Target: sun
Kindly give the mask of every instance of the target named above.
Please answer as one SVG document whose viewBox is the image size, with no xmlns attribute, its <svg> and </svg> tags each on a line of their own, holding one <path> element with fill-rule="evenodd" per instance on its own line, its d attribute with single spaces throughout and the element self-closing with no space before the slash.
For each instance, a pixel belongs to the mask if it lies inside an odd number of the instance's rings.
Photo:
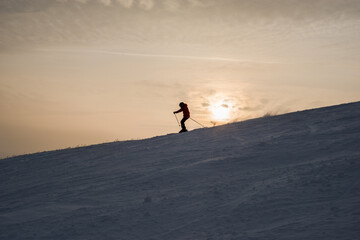
<svg viewBox="0 0 360 240">
<path fill-rule="evenodd" d="M 228 105 L 224 104 L 216 104 L 218 105 L 213 105 L 213 107 L 211 107 L 211 111 L 213 119 L 219 121 L 225 121 L 229 119 L 230 117 L 230 109 Z"/>
<path fill-rule="evenodd" d="M 237 102 L 235 98 L 227 95 L 228 94 L 222 93 L 216 93 L 218 94 L 211 95 L 206 98 L 205 99 L 205 103 L 203 103 L 203 106 L 207 108 L 206 109 L 209 115 L 208 115 L 210 122 L 217 125 L 227 123 L 233 120 L 235 118 L 233 117 L 237 114 L 236 109 Z"/>
</svg>

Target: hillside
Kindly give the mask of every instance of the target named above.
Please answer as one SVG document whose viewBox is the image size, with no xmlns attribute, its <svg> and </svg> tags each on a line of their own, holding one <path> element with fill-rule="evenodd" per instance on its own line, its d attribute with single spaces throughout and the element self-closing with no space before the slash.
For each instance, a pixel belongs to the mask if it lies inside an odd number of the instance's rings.
<svg viewBox="0 0 360 240">
<path fill-rule="evenodd" d="M 327 239 L 360 239 L 360 102 L 250 120 L 216 127 L 196 130 L 182 134 L 172 134 L 143 140 L 119 142 L 21 156 L 0 160 L 0 239 L 48 239 L 55 240 L 66 239 L 163 240 L 190 239 L 194 240 L 277 239 Z"/>
</svg>

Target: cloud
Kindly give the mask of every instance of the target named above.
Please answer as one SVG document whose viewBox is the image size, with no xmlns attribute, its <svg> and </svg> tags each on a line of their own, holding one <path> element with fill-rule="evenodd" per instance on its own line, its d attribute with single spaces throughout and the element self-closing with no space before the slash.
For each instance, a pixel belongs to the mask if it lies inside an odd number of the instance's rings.
<svg viewBox="0 0 360 240">
<path fill-rule="evenodd" d="M 56 0 L 56 2 L 65 3 L 73 1 L 74 2 L 84 4 L 89 3 L 91 0 Z M 100 3 L 106 6 L 110 6 L 112 4 L 112 0 L 92 0 L 93 1 Z"/>
<path fill-rule="evenodd" d="M 357 41 L 358 37 L 355 32 L 358 25 L 358 20 L 348 21 L 347 15 L 327 15 L 329 19 L 321 21 L 308 21 L 304 24 L 295 23 L 283 17 L 279 18 L 274 16 L 290 15 L 299 18 L 305 14 L 316 15 L 320 8 L 306 11 L 310 4 L 306 4 L 300 1 L 287 0 L 295 5 L 294 9 L 290 9 L 289 4 L 280 5 L 285 1 L 279 0 L 265 4 L 264 0 L 254 0 L 245 4 L 244 0 L 226 0 L 222 1 L 206 0 L 34 0 L 30 1 L 24 0 L 0 1 L 0 14 L 5 13 L 0 24 L 0 51 L 4 49 L 53 44 L 64 44 L 68 45 L 77 44 L 107 44 L 126 49 L 123 43 L 150 44 L 156 43 L 164 49 L 168 46 L 184 46 L 188 44 L 194 46 L 202 46 L 198 54 L 196 49 L 189 57 L 185 51 L 184 56 L 179 56 L 179 50 L 173 57 L 161 52 L 157 57 L 166 57 L 187 59 L 229 62 L 248 62 L 246 52 L 254 55 L 274 51 L 268 45 L 279 46 L 281 42 L 288 46 L 300 43 L 301 39 L 319 37 L 323 43 L 332 43 L 336 41 L 342 43 L 339 39 L 343 36 L 349 41 Z M 334 11 L 334 4 L 347 13 L 350 4 L 336 5 L 337 1 L 329 0 L 328 12 Z M 162 14 L 167 11 L 180 13 L 171 15 L 171 21 L 165 21 Z M 154 11 L 153 15 L 146 14 L 139 17 L 138 9 Z M 356 4 L 351 0 L 353 10 L 359 9 L 360 3 Z M 16 16 L 9 15 L 14 12 L 27 12 Z M 44 14 L 28 14 L 39 10 Z M 205 57 L 203 49 L 210 54 Z M 321 0 L 314 0 L 314 4 L 318 4 Z M 119 11 L 108 11 L 111 7 Z M 249 61 L 260 59 L 255 57 Z"/>
<path fill-rule="evenodd" d="M 90 0 L 75 0 L 76 2 L 83 3 L 84 4 L 88 2 Z"/>
<path fill-rule="evenodd" d="M 16 0 L 6 1 L 2 0 L 1 2 L 0 0 L 0 14 L 3 13 L 28 13 L 44 11 L 48 9 L 50 7 L 56 2 L 54 1 L 34 0 L 30 1 L 24 0 Z"/>
<path fill-rule="evenodd" d="M 127 8 L 128 8 L 132 7 L 134 0 L 116 0 L 118 3 Z"/>
<path fill-rule="evenodd" d="M 88 0 L 56 0 L 56 2 L 65 3 L 72 1 L 79 3 L 85 4 L 90 1 Z"/>
<path fill-rule="evenodd" d="M 162 54 L 139 53 L 128 52 L 124 52 L 112 50 L 86 50 L 84 51 L 75 49 L 71 49 L 63 50 L 65 49 L 57 51 L 60 52 L 66 52 L 73 53 L 77 52 L 88 53 L 94 53 L 114 55 L 132 56 L 137 57 L 145 57 L 158 58 L 181 59 L 196 60 L 201 61 L 224 62 L 236 62 L 246 64 L 267 64 L 271 65 L 274 64 L 278 64 L 278 62 L 266 61 L 250 61 L 238 58 L 234 58 L 214 57 L 203 56 L 185 55 Z M 40 51 L 48 51 L 45 49 L 41 49 L 43 50 L 37 49 Z M 226 101 L 231 101 L 230 99 L 226 99 Z"/>
<path fill-rule="evenodd" d="M 100 2 L 106 6 L 110 6 L 112 2 L 112 0 L 99 0 L 99 2 Z"/>
<path fill-rule="evenodd" d="M 204 7 L 214 4 L 214 2 L 209 0 L 205 1 L 201 0 L 187 0 L 187 2 L 191 5 L 189 6 L 196 7 Z"/>
<path fill-rule="evenodd" d="M 147 10 L 152 10 L 155 6 L 163 6 L 165 10 L 174 11 L 181 9 L 186 9 L 188 6 L 196 8 L 212 8 L 217 10 L 213 14 L 225 14 L 223 15 L 235 14 L 239 17 L 244 18 L 266 18 L 270 19 L 275 18 L 304 19 L 309 19 L 336 17 L 340 19 L 349 18 L 349 17 L 359 19 L 360 4 L 360 0 L 314 0 L 310 2 L 302 0 L 275 0 L 271 1 L 267 0 L 224 0 L 220 1 L 214 0 L 30 0 L 16 0 L 6 1 L 2 0 L 0 3 L 0 12 L 25 12 L 42 10 L 44 7 L 48 7 L 58 3 L 78 3 L 82 4 L 95 3 L 99 3 L 105 6 L 122 6 L 126 8 L 137 7 Z"/>
<path fill-rule="evenodd" d="M 200 7 L 204 7 L 214 5 L 214 1 L 212 0 L 189 0 L 185 1 L 177 0 L 159 0 L 155 2 L 155 0 L 55 0 L 56 2 L 63 3 L 67 3 L 74 2 L 84 4 L 95 2 L 100 3 L 106 6 L 116 6 L 112 4 L 116 2 L 120 5 L 126 8 L 130 8 L 135 6 L 135 2 L 139 8 L 146 10 L 152 10 L 157 2 L 160 6 L 163 6 L 165 10 L 173 12 L 173 11 L 177 11 L 182 6 Z M 16 0 L 19 1 L 21 0 Z"/>
<path fill-rule="evenodd" d="M 140 8 L 147 10 L 151 10 L 154 6 L 154 1 L 152 0 L 139 0 L 139 2 L 138 3 Z"/>
<path fill-rule="evenodd" d="M 177 0 L 165 0 L 164 2 L 163 0 L 163 5 L 166 10 L 171 11 L 175 11 L 179 9 L 180 5 L 179 1 Z"/>
<path fill-rule="evenodd" d="M 209 107 L 211 105 L 207 102 L 200 104 L 204 107 Z"/>
</svg>

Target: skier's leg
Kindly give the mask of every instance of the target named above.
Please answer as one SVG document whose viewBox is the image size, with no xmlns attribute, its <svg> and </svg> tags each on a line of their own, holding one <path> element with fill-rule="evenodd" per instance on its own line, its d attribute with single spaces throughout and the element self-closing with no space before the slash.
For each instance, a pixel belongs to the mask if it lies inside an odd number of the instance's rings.
<svg viewBox="0 0 360 240">
<path fill-rule="evenodd" d="M 185 124 L 185 121 L 189 118 L 183 118 L 181 121 L 182 132 L 183 131 L 187 131 Z"/>
</svg>

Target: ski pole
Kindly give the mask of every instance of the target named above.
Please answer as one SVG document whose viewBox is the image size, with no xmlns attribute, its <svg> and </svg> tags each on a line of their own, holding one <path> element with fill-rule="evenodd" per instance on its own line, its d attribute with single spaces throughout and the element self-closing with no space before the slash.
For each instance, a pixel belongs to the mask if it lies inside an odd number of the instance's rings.
<svg viewBox="0 0 360 240">
<path fill-rule="evenodd" d="M 174 115 L 177 121 L 179 128 L 180 126 L 180 124 L 177 117 L 175 113 L 174 114 Z"/>
<path fill-rule="evenodd" d="M 190 119 L 192 120 L 204 128 L 206 127 L 204 126 L 195 120 L 191 118 Z"/>
</svg>

